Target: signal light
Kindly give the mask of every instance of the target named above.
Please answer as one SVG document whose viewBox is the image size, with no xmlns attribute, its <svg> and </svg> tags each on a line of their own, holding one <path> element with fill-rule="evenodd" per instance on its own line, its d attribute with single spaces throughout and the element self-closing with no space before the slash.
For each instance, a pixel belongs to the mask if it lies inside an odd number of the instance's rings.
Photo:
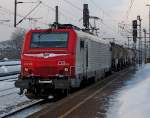
<svg viewBox="0 0 150 118">
<path fill-rule="evenodd" d="M 89 13 L 88 4 L 84 4 L 83 15 L 83 26 L 87 29 L 89 29 L 89 17 L 90 19 Z"/>
<path fill-rule="evenodd" d="M 137 30 L 134 30 L 133 28 L 133 37 L 136 37 L 137 39 Z"/>
<path fill-rule="evenodd" d="M 137 29 L 137 20 L 133 20 L 133 29 Z"/>
<path fill-rule="evenodd" d="M 137 26 L 137 20 L 133 20 L 132 24 L 133 28 L 133 41 L 136 42 L 137 38 L 137 34 L 138 36 L 137 32 L 137 28 L 138 24 Z"/>
</svg>

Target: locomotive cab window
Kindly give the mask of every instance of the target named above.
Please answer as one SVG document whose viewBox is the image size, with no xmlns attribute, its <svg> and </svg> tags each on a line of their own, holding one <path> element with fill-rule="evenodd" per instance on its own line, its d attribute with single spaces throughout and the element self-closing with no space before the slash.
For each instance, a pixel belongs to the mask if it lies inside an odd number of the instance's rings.
<svg viewBox="0 0 150 118">
<path fill-rule="evenodd" d="M 33 48 L 67 48 L 68 42 L 68 33 L 62 32 L 52 32 L 48 33 L 42 32 L 43 33 L 39 32 L 41 33 L 33 33 L 32 36 L 30 47 Z"/>
</svg>

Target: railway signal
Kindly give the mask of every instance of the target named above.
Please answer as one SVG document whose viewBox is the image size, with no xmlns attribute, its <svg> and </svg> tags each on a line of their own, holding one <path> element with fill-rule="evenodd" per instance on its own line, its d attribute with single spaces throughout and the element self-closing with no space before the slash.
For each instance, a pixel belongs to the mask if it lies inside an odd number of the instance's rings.
<svg viewBox="0 0 150 118">
<path fill-rule="evenodd" d="M 133 20 L 132 25 L 133 23 L 133 40 L 135 44 L 137 40 L 137 20 Z"/>
<path fill-rule="evenodd" d="M 88 4 L 84 4 L 83 15 L 83 25 L 87 31 L 88 29 L 89 31 L 89 23 L 90 25 L 89 20 L 90 16 L 89 13 Z"/>
</svg>

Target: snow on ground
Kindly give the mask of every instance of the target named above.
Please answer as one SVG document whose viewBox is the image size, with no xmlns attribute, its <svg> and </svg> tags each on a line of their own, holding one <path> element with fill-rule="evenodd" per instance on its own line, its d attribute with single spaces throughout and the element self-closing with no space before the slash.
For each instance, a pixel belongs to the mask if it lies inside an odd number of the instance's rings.
<svg viewBox="0 0 150 118">
<path fill-rule="evenodd" d="M 0 81 L 3 81 L 3 80 L 8 81 L 13 81 L 18 79 L 19 74 L 15 74 L 17 75 L 12 75 L 8 76 L 0 77 Z M 1 82 L 0 83 L 1 85 Z M 1 88 L 1 87 L 0 86 L 0 88 Z"/>
<path fill-rule="evenodd" d="M 8 95 L 7 97 L 5 96 L 6 97 L 1 97 L 0 100 L 0 118 L 2 114 L 5 114 L 2 112 L 7 111 L 8 113 L 8 109 L 12 110 L 13 108 L 19 104 L 23 103 L 24 102 L 31 101 L 24 96 L 23 95 L 21 96 L 16 93 L 14 94 Z"/>
<path fill-rule="evenodd" d="M 0 61 L 0 66 L 15 65 L 20 65 L 20 61 L 2 61 L 1 63 Z"/>
<path fill-rule="evenodd" d="M 4 89 L 5 89 L 9 88 L 14 87 L 14 82 L 9 82 L 1 81 L 0 84 L 0 91 Z"/>
<path fill-rule="evenodd" d="M 14 83 L 15 81 L 10 82 L 8 81 L 1 81 L 0 84 L 0 114 L 1 116 L 1 111 L 2 111 L 8 107 L 14 106 L 25 101 L 30 101 L 23 95 L 20 96 L 18 93 L 19 93 L 19 89 L 15 88 Z"/>
<path fill-rule="evenodd" d="M 0 73 L 4 73 L 15 72 L 19 72 L 20 70 L 20 65 L 16 65 L 14 66 L 1 66 L 0 69 Z"/>
<path fill-rule="evenodd" d="M 0 66 L 0 80 L 3 80 L 1 78 L 2 76 L 6 76 L 20 73 L 21 67 L 20 65 L 16 65 L 12 66 Z"/>
<path fill-rule="evenodd" d="M 4 62 L 0 62 L 0 76 L 4 76 L 8 74 L 11 75 L 9 74 L 14 74 L 19 73 L 21 68 L 20 61 L 2 61 Z"/>
<path fill-rule="evenodd" d="M 23 95 L 21 96 L 17 93 L 19 93 L 19 89 L 15 88 L 14 83 L 18 76 L 19 75 L 9 75 L 11 76 L 0 77 L 0 115 L 1 113 L 5 108 L 6 110 L 8 106 L 9 107 L 19 104 L 17 103 L 21 103 L 25 101 L 30 101 Z M 15 74 L 16 72 L 20 72 L 20 61 L 3 61 L 5 62 L 0 62 L 0 76 L 1 76 L 9 74 Z M 4 80 L 6 81 L 3 81 Z"/>
<path fill-rule="evenodd" d="M 150 118 L 149 113 L 150 115 L 150 64 L 147 64 L 142 68 L 137 71 L 132 80 L 129 80 L 126 84 L 126 86 L 121 89 L 114 97 L 112 101 L 110 101 L 111 106 L 108 111 L 107 114 L 107 118 Z M 132 84 L 133 83 L 135 84 Z"/>
</svg>

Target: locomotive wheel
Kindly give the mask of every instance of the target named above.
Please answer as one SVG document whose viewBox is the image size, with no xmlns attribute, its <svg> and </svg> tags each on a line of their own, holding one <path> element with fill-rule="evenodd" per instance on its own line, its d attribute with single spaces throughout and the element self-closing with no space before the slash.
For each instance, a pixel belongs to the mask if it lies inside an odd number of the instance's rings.
<svg viewBox="0 0 150 118">
<path fill-rule="evenodd" d="M 28 94 L 25 94 L 28 99 L 42 99 L 40 97 L 36 96 L 37 95 L 30 93 L 26 93 Z"/>
<path fill-rule="evenodd" d="M 48 95 L 43 96 L 45 95 L 42 96 L 33 94 L 25 94 L 27 98 L 32 100 L 33 99 L 40 99 L 49 100 Z"/>
<path fill-rule="evenodd" d="M 45 95 L 41 94 L 36 94 L 32 93 L 29 89 L 25 94 L 28 99 L 46 99 L 47 100 L 48 99 L 48 95 L 44 94 Z"/>
<path fill-rule="evenodd" d="M 88 84 L 88 79 L 87 78 L 83 78 L 83 79 L 80 84 L 81 89 L 87 86 Z"/>
</svg>

